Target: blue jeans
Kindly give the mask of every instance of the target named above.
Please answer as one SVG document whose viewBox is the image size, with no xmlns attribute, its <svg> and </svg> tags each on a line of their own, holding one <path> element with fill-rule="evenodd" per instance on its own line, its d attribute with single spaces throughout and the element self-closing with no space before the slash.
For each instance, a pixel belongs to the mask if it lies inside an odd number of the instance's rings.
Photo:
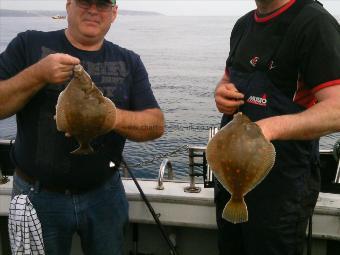
<svg viewBox="0 0 340 255">
<path fill-rule="evenodd" d="M 120 176 L 117 170 L 111 178 L 99 187 L 88 192 L 77 195 L 49 192 L 39 188 L 38 185 L 32 185 L 26 182 L 14 174 L 13 196 L 20 194 L 27 194 L 37 212 L 42 228 L 45 251 L 46 255 L 65 255 L 70 254 L 73 234 L 77 233 L 80 236 L 82 249 L 85 255 L 119 255 L 123 254 L 124 231 L 128 222 L 128 203 Z"/>
</svg>

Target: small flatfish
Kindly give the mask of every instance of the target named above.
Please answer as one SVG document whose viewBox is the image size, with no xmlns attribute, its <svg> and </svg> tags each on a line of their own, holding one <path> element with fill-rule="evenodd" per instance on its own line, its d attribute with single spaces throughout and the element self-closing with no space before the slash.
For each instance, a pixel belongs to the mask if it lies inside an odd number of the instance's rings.
<svg viewBox="0 0 340 255">
<path fill-rule="evenodd" d="M 259 126 L 253 122 L 245 115 L 241 113 L 234 114 L 233 120 L 221 129 L 208 143 L 206 152 L 207 160 L 217 179 L 231 195 L 230 199 L 223 210 L 222 217 L 226 220 L 233 223 L 239 223 L 248 221 L 248 212 L 246 204 L 243 197 L 265 178 L 274 165 L 276 155 L 274 146 L 265 138 Z"/>
<path fill-rule="evenodd" d="M 90 76 L 81 65 L 76 65 L 74 68 L 74 76 L 64 90 L 59 95 L 56 107 L 56 116 L 55 116 L 57 128 L 60 131 L 64 132 L 68 135 L 75 137 L 79 144 L 79 148 L 71 152 L 74 154 L 89 154 L 93 153 L 93 149 L 90 144 L 91 140 L 100 135 L 106 134 L 111 131 L 109 122 L 114 123 L 116 112 L 115 104 L 109 99 L 105 97 L 92 81 Z"/>
</svg>

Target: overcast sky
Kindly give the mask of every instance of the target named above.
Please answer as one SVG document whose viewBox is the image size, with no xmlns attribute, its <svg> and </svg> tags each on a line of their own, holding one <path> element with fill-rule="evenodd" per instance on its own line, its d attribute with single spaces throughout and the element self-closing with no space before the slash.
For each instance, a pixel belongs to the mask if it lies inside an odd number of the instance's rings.
<svg viewBox="0 0 340 255">
<path fill-rule="evenodd" d="M 192 0 L 151 0 L 147 1 L 139 0 L 117 0 L 120 9 L 129 10 L 150 11 L 154 11 L 169 15 L 201 15 L 220 16 L 239 15 L 247 12 L 247 11 L 255 8 L 255 0 L 206 0 L 202 1 Z M 31 10 L 64 10 L 66 0 L 46 0 L 42 1 L 30 0 L 0 0 L 0 9 Z M 324 5 L 333 15 L 340 16 L 340 0 L 332 0 L 322 1 Z"/>
</svg>

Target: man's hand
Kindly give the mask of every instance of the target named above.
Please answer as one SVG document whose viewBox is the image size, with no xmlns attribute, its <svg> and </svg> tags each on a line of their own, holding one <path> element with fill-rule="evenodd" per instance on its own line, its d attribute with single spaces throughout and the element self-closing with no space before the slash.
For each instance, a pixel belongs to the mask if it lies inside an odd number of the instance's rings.
<svg viewBox="0 0 340 255">
<path fill-rule="evenodd" d="M 217 86 L 215 90 L 215 101 L 217 108 L 220 112 L 225 114 L 230 115 L 234 114 L 240 106 L 240 105 L 244 104 L 243 97 L 244 99 L 244 95 L 238 91 L 233 83 L 230 83 L 229 77 L 225 74 L 224 75 L 221 80 Z"/>
<path fill-rule="evenodd" d="M 74 65 L 80 64 L 80 60 L 67 54 L 55 53 L 56 54 L 51 54 L 40 60 L 36 65 L 36 73 L 40 80 L 44 83 L 59 84 L 64 82 L 68 80 L 72 76 Z"/>
</svg>

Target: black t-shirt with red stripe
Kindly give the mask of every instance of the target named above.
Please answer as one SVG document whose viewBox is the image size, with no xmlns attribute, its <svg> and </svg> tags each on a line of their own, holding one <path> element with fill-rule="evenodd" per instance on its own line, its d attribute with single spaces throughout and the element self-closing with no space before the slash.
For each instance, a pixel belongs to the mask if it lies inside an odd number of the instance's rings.
<svg viewBox="0 0 340 255">
<path fill-rule="evenodd" d="M 256 70 L 266 71 L 273 83 L 287 96 L 303 106 L 308 107 L 315 103 L 313 93 L 325 87 L 340 84 L 340 26 L 336 19 L 331 15 L 317 2 L 309 0 L 292 0 L 283 7 L 265 17 L 259 17 L 255 11 L 251 11 L 237 21 L 231 34 L 230 43 L 230 53 L 227 63 L 227 69 L 231 66 L 243 72 L 252 72 Z"/>
</svg>

